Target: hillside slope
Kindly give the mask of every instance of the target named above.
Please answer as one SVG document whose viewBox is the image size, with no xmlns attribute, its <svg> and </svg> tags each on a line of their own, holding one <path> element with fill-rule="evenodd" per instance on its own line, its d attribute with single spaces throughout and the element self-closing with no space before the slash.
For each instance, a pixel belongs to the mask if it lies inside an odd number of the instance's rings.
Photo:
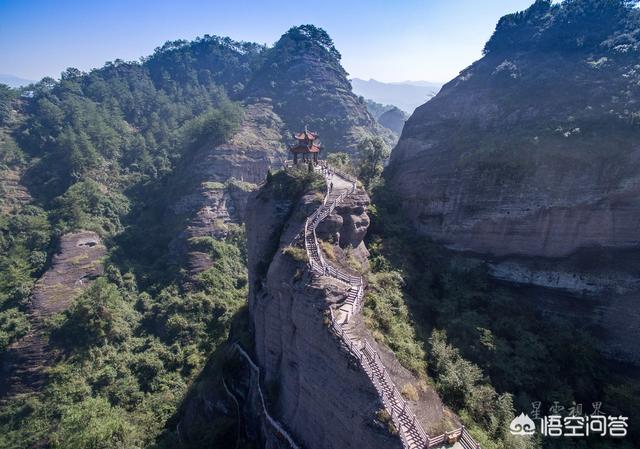
<svg viewBox="0 0 640 449">
<path fill-rule="evenodd" d="M 308 25 L 291 29 L 273 48 L 209 35 L 192 41 L 170 41 L 139 62 L 113 61 L 86 74 L 70 67 L 57 81 L 46 77 L 23 94 L 0 85 L 0 186 L 12 196 L 0 204 L 0 360 L 7 368 L 0 379 L 4 383 L 22 368 L 13 348 L 36 347 L 35 362 L 46 358 L 55 375 L 14 390 L 3 389 L 0 447 L 28 447 L 45 444 L 62 444 L 72 438 L 103 441 L 111 447 L 144 447 L 154 444 L 179 445 L 177 430 L 168 423 L 208 359 L 213 361 L 224 347 L 230 327 L 240 317 L 247 291 L 243 222 L 248 193 L 264 180 L 270 168 L 281 166 L 292 133 L 307 125 L 319 133 L 326 151 L 354 151 L 361 137 L 386 134 L 352 92 L 329 36 L 322 30 Z M 92 231 L 104 244 L 98 280 L 85 290 L 69 289 L 65 305 L 52 311 L 46 320 L 34 321 L 34 305 L 55 302 L 56 289 L 40 289 L 52 271 L 75 286 L 78 276 L 54 259 L 60 237 L 82 230 Z M 199 438 L 225 446 L 234 435 L 229 407 L 216 424 L 198 431 Z M 219 365 L 214 364 L 206 380 L 222 391 Z M 73 416 L 92 415 L 91 423 L 77 428 Z M 32 330 L 52 338 L 32 346 Z M 285 62 L 284 50 L 291 65 L 273 66 L 274 57 Z M 284 84 L 263 83 L 267 76 Z M 298 106 L 307 109 L 304 116 L 297 114 Z M 94 429 L 107 429 L 97 437 Z"/>
</svg>

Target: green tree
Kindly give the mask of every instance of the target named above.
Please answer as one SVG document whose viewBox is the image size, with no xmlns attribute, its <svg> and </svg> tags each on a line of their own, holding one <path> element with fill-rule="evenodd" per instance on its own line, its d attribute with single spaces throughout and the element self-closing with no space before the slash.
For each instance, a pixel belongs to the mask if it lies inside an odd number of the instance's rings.
<svg viewBox="0 0 640 449">
<path fill-rule="evenodd" d="M 131 336 L 138 319 L 138 315 L 133 308 L 132 304 L 125 299 L 115 285 L 108 282 L 106 278 L 100 278 L 83 293 L 66 313 L 68 319 L 62 326 L 61 331 L 65 338 L 77 345 L 84 345 L 91 344 L 98 345 L 105 344 L 110 341 L 115 342 L 122 341 Z"/>
<path fill-rule="evenodd" d="M 89 397 L 83 401 L 63 408 L 59 427 L 52 437 L 52 448 L 57 449 L 132 449 L 140 447 L 139 436 L 135 434 L 136 429 L 126 420 L 123 410 L 112 407 L 106 399 Z"/>
<path fill-rule="evenodd" d="M 351 160 L 349 154 L 342 152 L 336 152 L 329 154 L 326 158 L 327 162 L 331 165 L 341 170 L 351 171 Z"/>
<path fill-rule="evenodd" d="M 384 141 L 379 137 L 368 137 L 359 143 L 358 148 L 358 155 L 360 163 L 359 172 L 359 177 L 367 189 L 373 186 L 380 177 L 383 169 L 385 160 L 390 156 L 390 149 Z"/>
</svg>

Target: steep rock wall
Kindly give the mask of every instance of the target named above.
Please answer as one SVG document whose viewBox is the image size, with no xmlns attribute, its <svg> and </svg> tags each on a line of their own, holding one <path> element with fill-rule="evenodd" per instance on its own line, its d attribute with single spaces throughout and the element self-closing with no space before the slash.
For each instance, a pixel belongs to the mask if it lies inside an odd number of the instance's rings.
<svg viewBox="0 0 640 449">
<path fill-rule="evenodd" d="M 263 381 L 272 394 L 271 400 L 277 414 L 301 445 L 307 448 L 353 448 L 358 447 L 395 448 L 402 447 L 398 437 L 392 435 L 375 420 L 375 412 L 381 408 L 381 403 L 369 379 L 346 356 L 328 329 L 325 315 L 328 305 L 343 300 L 344 291 L 327 281 L 318 281 L 311 278 L 305 263 L 294 260 L 279 250 L 294 241 L 304 227 L 304 218 L 318 206 L 315 195 L 305 196 L 300 203 L 291 208 L 291 204 L 274 198 L 264 189 L 250 199 L 247 218 L 250 295 L 249 299 L 251 322 L 253 328 L 256 358 L 264 373 Z M 355 230 L 348 232 L 345 227 L 342 235 L 359 235 Z M 346 216 L 362 216 L 356 209 Z M 352 240 L 352 244 L 360 245 L 360 241 Z"/>
<path fill-rule="evenodd" d="M 224 238 L 228 233 L 228 225 L 238 225 L 243 223 L 246 205 L 249 194 L 265 177 L 270 167 L 279 166 L 284 158 L 283 122 L 273 111 L 269 99 L 262 99 L 245 105 L 244 116 L 239 132 L 226 143 L 218 146 L 205 145 L 188 158 L 173 177 L 173 199 L 166 218 L 168 225 L 178 229 L 176 236 L 170 244 L 171 250 L 186 267 L 191 277 L 209 268 L 213 264 L 208 255 L 191 247 L 189 239 L 196 237 Z"/>
<path fill-rule="evenodd" d="M 635 274 L 619 266 L 634 261 L 640 248 L 640 129 L 637 125 L 636 106 L 640 96 L 637 48 L 618 45 L 630 29 L 638 30 L 637 14 L 632 10 L 613 12 L 590 7 L 601 3 L 573 2 L 553 5 L 549 2 L 535 2 L 527 11 L 502 18 L 482 57 L 444 86 L 437 96 L 417 109 L 406 124 L 385 173 L 387 184 L 417 231 L 455 250 L 473 252 L 490 261 L 496 279 L 536 289 L 532 299 L 546 313 L 561 313 L 595 329 L 602 338 L 603 347 L 618 359 L 639 361 L 637 345 L 630 344 L 636 337 L 640 321 L 636 312 L 640 295 Z M 594 269 L 582 269 L 588 261 L 598 264 Z M 607 255 L 615 252 L 618 265 Z M 582 312 L 576 315 L 576 301 Z"/>
</svg>

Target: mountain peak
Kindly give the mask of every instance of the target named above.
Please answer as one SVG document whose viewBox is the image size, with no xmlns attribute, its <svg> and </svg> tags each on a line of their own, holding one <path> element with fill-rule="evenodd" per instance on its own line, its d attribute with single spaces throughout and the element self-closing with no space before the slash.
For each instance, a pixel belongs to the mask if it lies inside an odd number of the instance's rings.
<svg viewBox="0 0 640 449">
<path fill-rule="evenodd" d="M 523 11 L 503 16 L 499 21 L 493 34 L 485 46 L 484 53 L 503 51 L 524 50 L 564 51 L 595 50 L 607 49 L 622 53 L 640 50 L 640 44 L 632 33 L 628 32 L 630 28 L 636 28 L 640 22 L 640 11 L 634 7 L 638 0 L 566 0 L 558 5 L 549 0 L 536 0 L 529 8 Z"/>
<path fill-rule="evenodd" d="M 327 32 L 321 28 L 311 24 L 306 24 L 290 28 L 280 39 L 273 48 L 281 47 L 292 44 L 302 50 L 309 50 L 313 48 L 324 50 L 330 58 L 340 61 L 341 55 L 335 47 L 333 41 Z"/>
</svg>

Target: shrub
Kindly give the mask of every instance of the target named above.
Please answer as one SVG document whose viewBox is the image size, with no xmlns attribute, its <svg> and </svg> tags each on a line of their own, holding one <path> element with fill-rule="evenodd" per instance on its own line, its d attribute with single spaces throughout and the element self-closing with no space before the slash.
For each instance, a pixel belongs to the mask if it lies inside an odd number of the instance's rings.
<svg viewBox="0 0 640 449">
<path fill-rule="evenodd" d="M 125 419 L 122 410 L 112 407 L 106 399 L 89 397 L 82 402 L 63 408 L 58 430 L 51 437 L 52 449 L 123 449 L 140 447 L 139 435 L 136 434 L 135 428 Z"/>
<path fill-rule="evenodd" d="M 402 396 L 407 400 L 412 401 L 416 401 L 420 398 L 419 397 L 418 391 L 414 385 L 410 383 L 407 383 L 402 387 L 401 392 Z"/>
<path fill-rule="evenodd" d="M 0 354 L 6 350 L 7 346 L 25 335 L 30 330 L 30 324 L 27 315 L 16 308 L 11 308 L 4 311 L 0 312 Z"/>
<path fill-rule="evenodd" d="M 289 245 L 282 249 L 282 254 L 286 255 L 298 262 L 302 262 L 307 263 L 308 261 L 308 257 L 305 249 L 298 247 Z"/>
<path fill-rule="evenodd" d="M 125 300 L 116 286 L 108 282 L 106 278 L 100 278 L 79 297 L 65 314 L 66 320 L 60 328 L 60 333 L 68 342 L 78 346 L 86 346 L 92 344 L 102 345 L 109 341 L 122 341 L 131 335 L 139 317 L 129 302 Z"/>
<path fill-rule="evenodd" d="M 388 411 L 384 409 L 379 409 L 376 413 L 376 419 L 381 423 L 386 426 L 386 427 L 390 434 L 397 435 L 398 431 Z"/>
<path fill-rule="evenodd" d="M 114 233 L 122 229 L 121 217 L 129 211 L 129 202 L 127 198 L 118 193 L 109 192 L 107 187 L 91 180 L 74 183 L 62 196 L 55 198 L 55 210 L 52 215 L 57 227 L 63 232 L 67 232 L 80 229 L 92 230 L 104 236 Z"/>
<path fill-rule="evenodd" d="M 334 246 L 329 242 L 320 239 L 319 244 L 321 249 L 323 253 L 329 260 L 334 262 L 336 261 L 336 257 L 334 249 Z"/>
</svg>

